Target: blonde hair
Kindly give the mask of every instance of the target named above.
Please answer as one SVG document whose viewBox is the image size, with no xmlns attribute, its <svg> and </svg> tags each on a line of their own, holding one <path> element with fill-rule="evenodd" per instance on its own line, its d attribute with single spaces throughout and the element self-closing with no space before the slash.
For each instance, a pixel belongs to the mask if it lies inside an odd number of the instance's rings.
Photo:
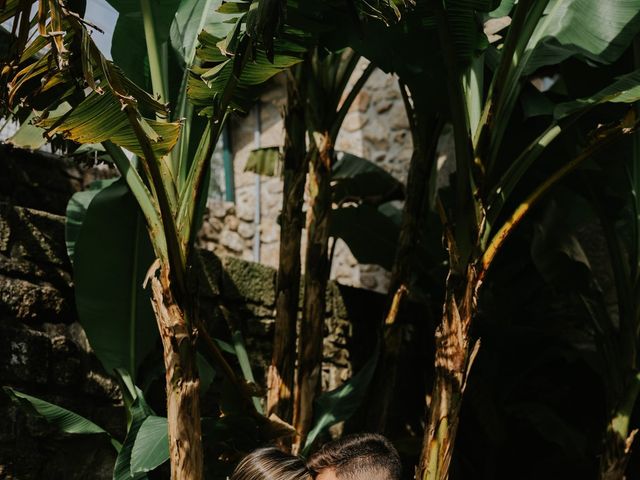
<svg viewBox="0 0 640 480">
<path fill-rule="evenodd" d="M 243 458 L 237 466 L 229 480 L 312 480 L 312 477 L 303 460 L 298 457 L 288 454 L 272 447 L 268 447 L 255 450 Z"/>
</svg>

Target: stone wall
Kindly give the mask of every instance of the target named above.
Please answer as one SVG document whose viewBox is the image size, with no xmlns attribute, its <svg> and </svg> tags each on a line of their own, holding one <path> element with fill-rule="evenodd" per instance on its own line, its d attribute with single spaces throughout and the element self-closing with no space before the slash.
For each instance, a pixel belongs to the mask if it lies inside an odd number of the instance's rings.
<svg viewBox="0 0 640 480">
<path fill-rule="evenodd" d="M 70 270 L 64 239 L 63 214 L 70 194 L 84 185 L 84 174 L 77 166 L 48 155 L 37 155 L 11 150 L 0 145 L 0 383 L 64 406 L 92 419 L 119 437 L 123 436 L 124 415 L 116 386 L 107 376 L 91 352 L 84 332 L 77 321 Z M 0 478 L 19 479 L 57 479 L 110 478 L 115 454 L 106 438 L 90 438 L 59 434 L 42 419 L 26 414 L 11 403 L 5 394 L 0 392 Z"/>
</svg>

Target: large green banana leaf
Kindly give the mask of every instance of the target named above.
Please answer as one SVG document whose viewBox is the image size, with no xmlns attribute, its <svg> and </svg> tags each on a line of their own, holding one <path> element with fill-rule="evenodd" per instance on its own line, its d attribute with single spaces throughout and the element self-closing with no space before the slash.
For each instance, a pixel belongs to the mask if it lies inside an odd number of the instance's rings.
<svg viewBox="0 0 640 480">
<path fill-rule="evenodd" d="M 147 46 L 146 41 L 142 8 L 140 0 L 106 0 L 119 14 L 113 34 L 111 53 L 114 62 L 123 69 L 127 76 L 136 83 L 145 87 L 151 86 L 148 68 Z M 152 10 L 152 19 L 156 40 L 160 46 L 169 40 L 170 27 L 176 12 L 182 2 L 178 0 L 154 0 L 149 2 Z"/>
<path fill-rule="evenodd" d="M 528 48 L 533 50 L 523 73 L 529 74 L 543 66 L 556 64 L 574 56 L 594 64 L 607 64 L 617 60 L 640 30 L 640 0 L 551 0 L 544 15 L 535 30 Z"/>
<path fill-rule="evenodd" d="M 106 180 L 97 180 L 91 183 L 87 189 L 76 193 L 71 197 L 67 205 L 65 224 L 65 239 L 68 256 L 73 265 L 74 261 L 75 247 L 82 228 L 89 206 L 95 197 L 104 189 L 113 183 L 117 179 L 108 179 Z"/>
<path fill-rule="evenodd" d="M 180 130 L 180 124 L 159 122 L 145 119 L 140 113 L 167 118 L 167 106 L 149 94 L 125 76 L 120 68 L 105 59 L 93 42 L 85 26 L 73 12 L 53 7 L 54 3 L 42 2 L 32 21 L 38 22 L 40 35 L 31 36 L 23 45 L 14 47 L 21 49 L 18 63 L 8 70 L 6 80 L 8 88 L 3 94 L 10 109 L 25 104 L 45 112 L 36 124 L 48 130 L 47 135 L 51 136 L 57 133 L 80 143 L 99 143 L 108 139 L 140 156 L 143 152 L 140 143 L 145 136 L 157 158 L 166 155 L 176 143 Z M 74 107 L 67 113 L 53 110 L 65 100 Z M 77 76 L 82 78 L 91 91 L 83 100 L 85 90 Z M 74 55 L 67 55 L 67 51 L 75 51 Z M 55 40 L 47 42 L 47 35 Z M 55 27 L 55 35 L 51 35 Z"/>
<path fill-rule="evenodd" d="M 390 174 L 373 162 L 349 153 L 342 153 L 332 168 L 332 199 L 334 203 L 341 204 L 346 201 L 365 201 L 369 203 L 379 204 L 392 200 L 399 200 L 403 198 L 403 185 Z"/>
<path fill-rule="evenodd" d="M 400 227 L 399 223 L 401 212 L 389 203 L 377 207 L 367 204 L 339 208 L 332 211 L 330 226 L 330 235 L 337 238 L 341 238 L 349 247 L 352 253 L 359 263 L 368 264 L 377 264 L 391 271 L 393 265 Z"/>
<path fill-rule="evenodd" d="M 147 271 L 154 259 L 148 236 L 138 207 L 126 184 L 121 179 L 101 190 L 91 201 L 83 219 L 81 228 L 74 245 L 74 277 L 76 300 L 80 321 L 96 354 L 108 371 L 121 367 L 135 372 L 144 358 L 150 353 L 158 337 L 157 329 L 150 303 L 149 294 L 141 287 Z M 73 244 L 73 238 L 68 237 L 67 241 Z"/>
<path fill-rule="evenodd" d="M 234 68 L 234 60 L 225 57 L 219 45 L 224 40 L 216 37 L 204 30 L 199 36 L 200 46 L 197 50 L 197 56 L 204 61 L 203 66 L 194 68 L 188 82 L 187 92 L 190 100 L 199 109 L 201 114 L 212 115 L 214 111 L 211 106 L 216 98 L 220 98 L 225 92 Z M 306 49 L 302 46 L 291 42 L 276 41 L 273 61 L 269 60 L 263 50 L 257 49 L 254 58 L 247 61 L 238 80 L 238 84 L 230 101 L 230 108 L 246 113 L 257 96 L 257 87 L 284 70 L 302 61 L 301 53 Z"/>
<path fill-rule="evenodd" d="M 215 10 L 221 5 L 221 0 L 182 0 L 176 12 L 170 27 L 170 37 L 171 45 L 183 64 L 188 67 L 192 64 L 194 58 L 200 32 L 205 28 L 212 33 L 220 37 L 225 37 L 234 26 L 229 23 L 220 22 L 223 16 Z"/>
</svg>

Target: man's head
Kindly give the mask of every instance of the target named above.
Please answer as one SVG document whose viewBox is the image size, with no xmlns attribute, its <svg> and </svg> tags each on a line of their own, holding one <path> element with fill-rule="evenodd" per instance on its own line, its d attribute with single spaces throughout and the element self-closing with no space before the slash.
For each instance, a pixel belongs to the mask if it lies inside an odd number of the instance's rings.
<svg viewBox="0 0 640 480">
<path fill-rule="evenodd" d="M 307 462 L 308 468 L 316 474 L 316 480 L 399 480 L 401 473 L 401 465 L 398 453 L 390 442 L 384 436 L 366 433 L 347 436 L 327 444 L 309 458 Z"/>
</svg>

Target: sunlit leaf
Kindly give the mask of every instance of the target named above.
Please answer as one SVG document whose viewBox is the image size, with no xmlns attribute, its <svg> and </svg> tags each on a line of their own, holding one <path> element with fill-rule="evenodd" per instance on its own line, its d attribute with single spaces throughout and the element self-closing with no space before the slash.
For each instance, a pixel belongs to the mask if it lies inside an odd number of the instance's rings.
<svg viewBox="0 0 640 480">
<path fill-rule="evenodd" d="M 109 140 L 139 156 L 145 157 L 139 141 L 121 104 L 114 95 L 106 93 L 102 95 L 93 92 L 69 113 L 61 116 L 42 119 L 36 124 L 47 129 L 49 135 L 60 134 L 79 143 L 99 143 Z M 168 154 L 177 142 L 180 129 L 180 123 L 162 122 L 154 120 L 146 120 L 152 148 L 157 158 Z"/>
<path fill-rule="evenodd" d="M 531 73 L 543 66 L 557 64 L 573 56 L 597 64 L 606 64 L 617 60 L 640 30 L 640 0 L 551 0 L 533 35 L 539 42 L 527 48 L 534 48 L 531 57 L 527 63 L 525 74 Z"/>
<path fill-rule="evenodd" d="M 575 101 L 559 104 L 554 111 L 554 115 L 556 119 L 560 119 L 582 109 L 609 102 L 614 103 L 633 103 L 640 100 L 640 69 L 625 75 L 617 78 L 616 81 L 604 89 L 589 97 L 579 99 Z"/>
</svg>

